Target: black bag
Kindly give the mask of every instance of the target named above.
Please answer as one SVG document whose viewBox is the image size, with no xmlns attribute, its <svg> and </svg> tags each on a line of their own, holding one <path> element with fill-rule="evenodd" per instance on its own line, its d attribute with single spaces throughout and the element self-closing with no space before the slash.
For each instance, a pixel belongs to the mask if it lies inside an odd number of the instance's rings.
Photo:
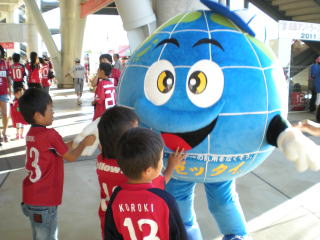
<svg viewBox="0 0 320 240">
<path fill-rule="evenodd" d="M 49 70 L 48 74 L 48 78 L 51 79 L 55 78 L 55 76 L 52 70 Z"/>
</svg>

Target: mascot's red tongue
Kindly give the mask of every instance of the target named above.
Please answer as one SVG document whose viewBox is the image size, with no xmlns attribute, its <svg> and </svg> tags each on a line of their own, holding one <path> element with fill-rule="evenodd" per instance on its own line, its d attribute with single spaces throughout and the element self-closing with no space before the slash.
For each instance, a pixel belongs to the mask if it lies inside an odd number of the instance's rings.
<svg viewBox="0 0 320 240">
<path fill-rule="evenodd" d="M 166 133 L 162 133 L 161 135 L 163 139 L 166 146 L 170 149 L 174 151 L 179 147 L 179 149 L 183 149 L 186 151 L 192 149 L 192 148 L 185 140 L 178 136 L 174 134 Z"/>
</svg>

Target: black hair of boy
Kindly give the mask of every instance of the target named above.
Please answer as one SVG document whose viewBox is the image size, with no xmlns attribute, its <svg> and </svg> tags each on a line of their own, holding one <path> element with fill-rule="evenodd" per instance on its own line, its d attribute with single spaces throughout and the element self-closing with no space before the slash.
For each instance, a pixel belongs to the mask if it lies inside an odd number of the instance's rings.
<svg viewBox="0 0 320 240">
<path fill-rule="evenodd" d="M 48 105 L 52 104 L 52 100 L 49 94 L 42 90 L 37 88 L 28 88 L 30 89 L 26 90 L 19 100 L 19 105 L 20 111 L 22 115 L 26 122 L 30 124 L 34 124 L 34 114 L 37 112 L 44 116 Z"/>
<path fill-rule="evenodd" d="M 39 61 L 41 64 L 45 64 L 45 60 L 43 58 L 39 57 Z"/>
<path fill-rule="evenodd" d="M 126 133 L 124 133 L 119 142 L 118 149 L 118 163 L 121 169 L 126 176 L 130 179 L 138 180 L 142 175 L 143 171 L 147 170 L 150 167 L 157 169 L 164 146 L 162 139 L 160 135 L 148 129 L 144 128 L 137 127 L 129 129 Z"/>
<path fill-rule="evenodd" d="M 20 61 L 20 54 L 16 53 L 15 52 L 12 56 L 13 62 L 15 63 L 19 63 Z"/>
<path fill-rule="evenodd" d="M 104 58 L 107 59 L 111 64 L 113 62 L 112 57 L 110 54 L 101 54 L 99 58 L 99 61 L 102 61 L 100 60 Z"/>
<path fill-rule="evenodd" d="M 14 88 L 14 94 L 15 94 L 24 90 L 22 87 L 18 87 Z"/>
<path fill-rule="evenodd" d="M 134 111 L 126 107 L 120 106 L 114 106 L 114 107 L 107 109 L 102 116 L 98 124 L 98 128 L 100 144 L 102 149 L 102 156 L 105 158 L 110 158 L 117 159 L 117 147 L 121 136 L 129 129 L 133 126 L 135 122 L 139 122 L 139 118 Z"/>
<path fill-rule="evenodd" d="M 4 48 L 0 45 L 0 58 L 4 58 L 5 56 L 5 52 Z"/>
<path fill-rule="evenodd" d="M 112 68 L 111 64 L 107 63 L 100 63 L 99 66 L 99 70 L 102 70 L 104 72 L 105 76 L 109 76 L 111 74 Z"/>
</svg>

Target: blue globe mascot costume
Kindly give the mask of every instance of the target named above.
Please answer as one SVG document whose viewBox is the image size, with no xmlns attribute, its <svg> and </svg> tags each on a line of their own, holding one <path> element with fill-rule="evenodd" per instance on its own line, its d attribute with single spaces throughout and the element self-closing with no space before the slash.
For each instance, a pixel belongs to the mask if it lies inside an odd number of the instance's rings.
<svg viewBox="0 0 320 240">
<path fill-rule="evenodd" d="M 256 168 L 273 151 L 274 147 L 279 147 L 289 160 L 295 161 L 298 169 L 302 171 L 307 169 L 318 170 L 320 166 L 315 160 L 316 156 L 310 156 L 310 152 L 320 153 L 319 148 L 298 130 L 294 128 L 286 121 L 287 111 L 287 87 L 282 69 L 278 64 L 271 50 L 254 37 L 254 33 L 243 19 L 222 5 L 209 0 L 201 0 L 210 10 L 191 11 L 174 17 L 160 27 L 137 48 L 127 64 L 122 76 L 118 93 L 118 104 L 134 108 L 141 120 L 142 125 L 160 133 L 165 143 L 165 158 L 178 147 L 183 148 L 187 154 L 186 161 L 176 168 L 173 178 L 165 188 L 176 198 L 190 240 L 201 240 L 202 238 L 193 207 L 195 183 L 204 183 L 209 209 L 215 219 L 225 240 L 249 239 L 245 219 L 235 189 L 235 178 L 242 176 Z M 82 135 L 92 132 L 89 127 Z"/>
</svg>

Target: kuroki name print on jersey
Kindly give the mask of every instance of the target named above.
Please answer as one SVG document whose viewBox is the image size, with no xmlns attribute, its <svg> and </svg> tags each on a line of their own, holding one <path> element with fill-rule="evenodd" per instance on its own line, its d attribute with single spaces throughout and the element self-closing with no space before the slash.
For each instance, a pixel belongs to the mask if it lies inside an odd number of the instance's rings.
<svg viewBox="0 0 320 240">
<path fill-rule="evenodd" d="M 152 203 L 132 203 L 130 204 L 126 203 L 124 204 L 118 204 L 119 211 L 122 212 L 154 212 L 154 204 Z"/>
</svg>

